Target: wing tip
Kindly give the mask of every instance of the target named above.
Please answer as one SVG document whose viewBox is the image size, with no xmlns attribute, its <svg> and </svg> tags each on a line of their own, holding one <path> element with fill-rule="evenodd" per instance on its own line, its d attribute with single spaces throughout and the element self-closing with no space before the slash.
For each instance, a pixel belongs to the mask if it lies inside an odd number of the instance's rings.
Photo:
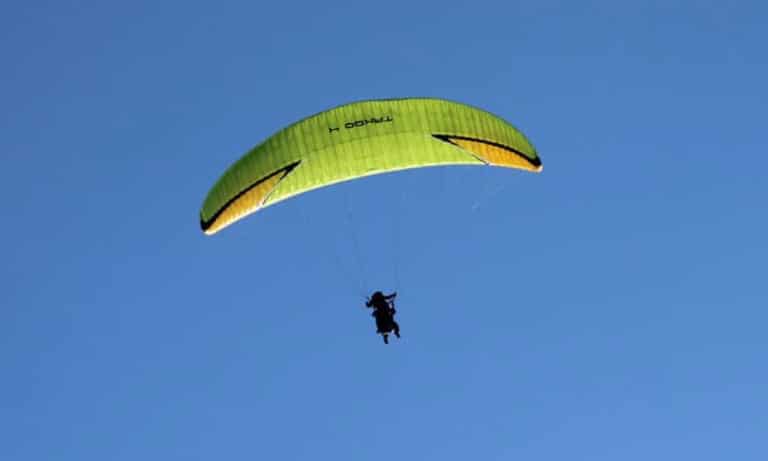
<svg viewBox="0 0 768 461">
<path fill-rule="evenodd" d="M 216 233 L 217 231 L 218 230 L 212 228 L 212 226 L 213 222 L 204 220 L 201 212 L 200 218 L 200 222 L 199 220 L 201 230 L 205 235 L 210 236 Z"/>
<path fill-rule="evenodd" d="M 432 134 L 434 138 L 452 145 L 464 150 L 483 162 L 487 164 L 498 166 L 516 168 L 532 172 L 539 173 L 543 170 L 543 166 L 540 157 L 534 152 L 532 157 L 512 147 L 493 141 L 464 136 L 456 135 Z"/>
<path fill-rule="evenodd" d="M 200 214 L 200 225 L 202 232 L 209 236 L 216 233 L 232 224 L 264 207 L 269 199 L 270 195 L 278 184 L 300 164 L 302 160 L 297 160 L 259 179 L 233 196 L 216 211 L 209 219 L 205 219 L 202 210 Z"/>
</svg>

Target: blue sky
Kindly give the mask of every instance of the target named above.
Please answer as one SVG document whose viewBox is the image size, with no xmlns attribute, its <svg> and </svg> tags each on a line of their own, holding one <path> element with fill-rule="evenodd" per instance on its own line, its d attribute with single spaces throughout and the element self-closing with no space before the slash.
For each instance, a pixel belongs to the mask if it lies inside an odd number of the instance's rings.
<svg viewBox="0 0 768 461">
<path fill-rule="evenodd" d="M 477 1 L 464 5 L 441 2 L 41 2 L 6 1 L 0 9 L 0 143 L 3 207 L 0 274 L 0 457 L 4 460 L 161 460 L 218 459 L 339 460 L 561 460 L 767 460 L 768 394 L 765 264 L 768 254 L 766 208 L 766 7 L 760 2 L 547 2 Z M 313 192 L 270 208 L 209 239 L 198 230 L 198 210 L 205 193 L 223 170 L 254 144 L 299 118 L 349 101 L 404 96 L 437 96 L 483 107 L 519 126 L 536 145 L 546 167 L 540 176 L 493 168 L 433 168 L 379 176 Z M 361 301 L 365 291 L 397 289 L 403 339 L 384 347 Z"/>
</svg>

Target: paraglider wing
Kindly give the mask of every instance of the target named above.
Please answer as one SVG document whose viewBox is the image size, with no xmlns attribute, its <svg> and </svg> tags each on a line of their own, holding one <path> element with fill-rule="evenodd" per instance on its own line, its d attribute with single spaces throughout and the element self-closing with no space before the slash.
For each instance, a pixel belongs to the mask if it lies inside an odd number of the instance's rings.
<svg viewBox="0 0 768 461">
<path fill-rule="evenodd" d="M 413 98 L 363 101 L 345 105 L 311 116 L 278 132 L 250 151 L 228 169 L 210 190 L 200 212 L 201 229 L 209 236 L 252 213 L 270 205 L 313 189 L 360 177 L 412 168 L 454 164 L 487 165 L 514 168 L 537 172 L 541 171 L 542 165 L 535 149 L 522 133 L 501 118 L 482 110 L 462 104 L 440 99 Z"/>
</svg>

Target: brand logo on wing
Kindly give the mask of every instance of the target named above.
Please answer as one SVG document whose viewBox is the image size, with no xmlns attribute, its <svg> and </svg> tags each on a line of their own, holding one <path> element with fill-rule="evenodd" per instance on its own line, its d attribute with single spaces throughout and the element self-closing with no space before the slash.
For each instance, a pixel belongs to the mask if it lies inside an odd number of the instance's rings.
<svg viewBox="0 0 768 461">
<path fill-rule="evenodd" d="M 328 127 L 329 133 L 339 132 L 342 129 L 352 129 L 362 127 L 371 124 L 389 123 L 393 122 L 393 117 L 390 115 L 386 115 L 379 117 L 373 117 L 364 119 L 345 122 L 342 126 L 336 127 Z"/>
</svg>

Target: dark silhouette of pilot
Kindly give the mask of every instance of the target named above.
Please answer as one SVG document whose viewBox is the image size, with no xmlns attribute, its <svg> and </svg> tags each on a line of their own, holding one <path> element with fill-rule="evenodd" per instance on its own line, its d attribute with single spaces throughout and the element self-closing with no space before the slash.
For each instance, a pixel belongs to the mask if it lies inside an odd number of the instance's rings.
<svg viewBox="0 0 768 461">
<path fill-rule="evenodd" d="M 393 319 L 396 312 L 394 305 L 394 300 L 397 294 L 396 292 L 389 295 L 385 295 L 380 291 L 375 291 L 366 303 L 366 306 L 374 309 L 372 315 L 376 321 L 377 333 L 381 334 L 385 344 L 388 344 L 388 336 L 390 332 L 394 333 L 396 337 L 400 338 L 400 329 L 398 323 Z"/>
</svg>

